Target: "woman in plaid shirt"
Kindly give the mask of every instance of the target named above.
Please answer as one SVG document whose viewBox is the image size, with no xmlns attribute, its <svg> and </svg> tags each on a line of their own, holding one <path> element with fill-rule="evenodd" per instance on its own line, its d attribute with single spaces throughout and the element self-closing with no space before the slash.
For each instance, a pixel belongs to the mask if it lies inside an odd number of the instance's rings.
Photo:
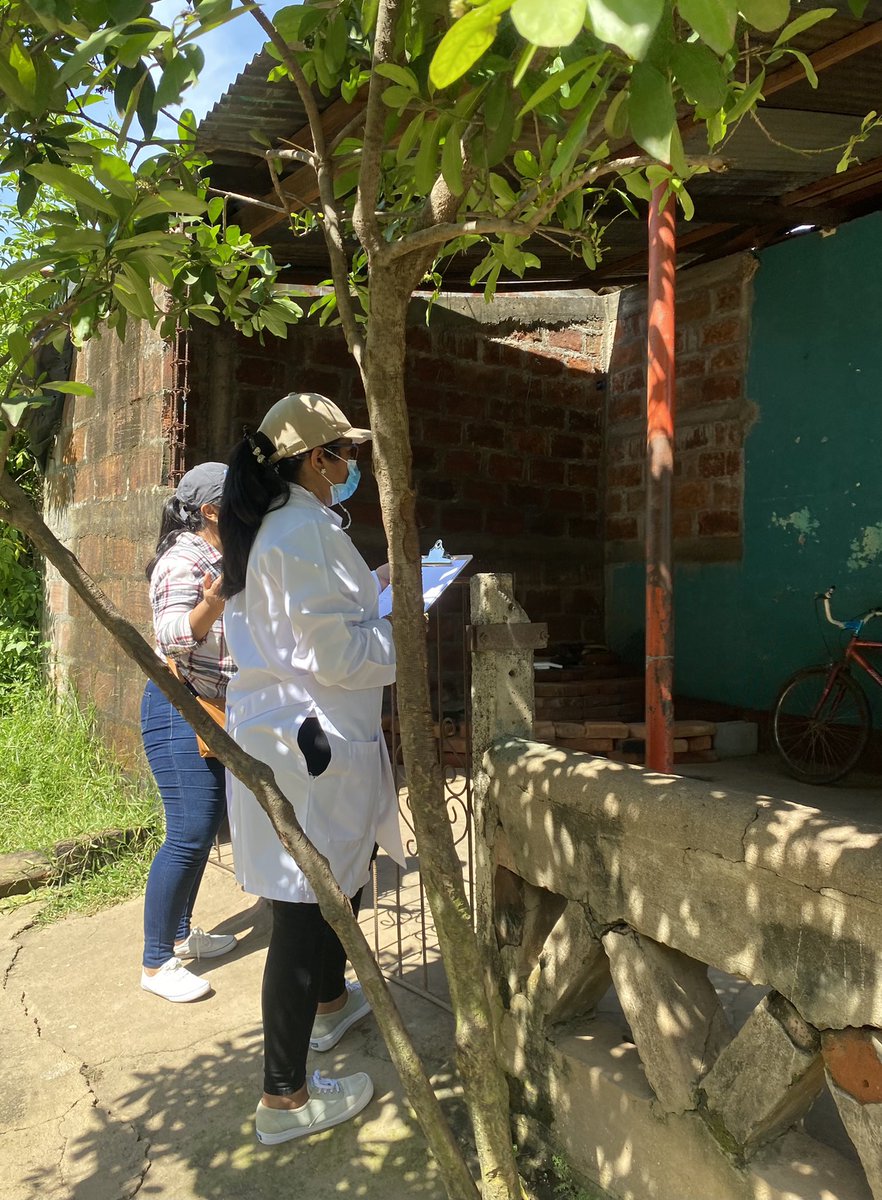
<svg viewBox="0 0 882 1200">
<path fill-rule="evenodd" d="M 230 934 L 209 934 L 191 924 L 191 914 L 210 850 L 226 809 L 224 768 L 218 759 L 201 757 L 194 731 L 153 682 L 148 682 L 141 705 L 142 734 L 146 755 L 161 795 L 166 817 L 166 837 L 152 864 L 146 887 L 144 924 L 145 936 L 141 988 L 173 1002 L 193 1001 L 211 990 L 208 982 L 185 969 L 182 959 L 216 957 L 233 949 L 237 940 Z M 147 568 L 158 654 L 174 663 L 183 682 L 200 697 L 222 700 L 235 667 L 227 653 L 223 630 L 224 602 L 220 595 L 221 551 L 217 521 L 226 468 L 222 463 L 206 463 L 186 473 L 165 507 L 155 556 Z"/>
</svg>

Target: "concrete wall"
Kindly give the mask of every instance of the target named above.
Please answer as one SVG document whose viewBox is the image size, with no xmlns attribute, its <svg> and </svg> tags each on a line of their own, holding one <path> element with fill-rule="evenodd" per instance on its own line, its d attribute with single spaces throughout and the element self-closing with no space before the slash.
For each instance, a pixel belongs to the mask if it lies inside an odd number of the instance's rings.
<svg viewBox="0 0 882 1200">
<path fill-rule="evenodd" d="M 706 431 L 731 446 L 733 477 L 702 476 L 711 464 L 699 455 L 698 475 L 688 484 L 678 477 L 675 529 L 682 531 L 694 497 L 692 483 L 702 499 L 708 490 L 723 516 L 721 485 L 732 486 L 732 529 L 714 534 L 715 551 L 680 553 L 675 577 L 677 693 L 761 709 L 769 707 L 781 682 L 796 668 L 827 657 L 815 620 L 812 595 L 832 583 L 840 585 L 835 607 L 849 617 L 880 601 L 879 565 L 882 554 L 882 411 L 878 395 L 882 366 L 879 314 L 882 309 L 882 279 L 877 268 L 882 216 L 876 214 L 840 227 L 833 236 L 810 234 L 762 251 L 752 284 L 753 304 L 741 331 L 750 348 L 740 409 L 744 447 L 738 444 L 738 423 L 714 422 Z M 613 557 L 607 570 L 607 632 L 610 644 L 635 662 L 642 657 L 643 619 L 642 568 Z M 711 269 L 729 272 L 732 286 L 744 289 L 744 259 L 735 257 Z M 690 380 L 687 375 L 681 444 L 691 439 Z M 681 341 L 691 339 L 696 322 L 687 315 L 680 331 Z M 708 276 L 690 270 L 682 278 L 689 286 Z M 729 372 L 718 376 L 729 390 Z"/>
</svg>

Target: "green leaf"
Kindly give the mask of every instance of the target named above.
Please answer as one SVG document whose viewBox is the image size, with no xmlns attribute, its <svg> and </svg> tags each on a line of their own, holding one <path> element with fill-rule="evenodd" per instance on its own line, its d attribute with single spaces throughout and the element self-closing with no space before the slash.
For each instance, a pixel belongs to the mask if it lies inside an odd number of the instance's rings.
<svg viewBox="0 0 882 1200">
<path fill-rule="evenodd" d="M 595 87 L 575 115 L 567 133 L 560 143 L 557 155 L 550 169 L 551 180 L 559 179 L 567 173 L 575 161 L 579 153 L 583 149 L 588 126 L 598 105 L 604 96 L 608 86 L 608 80 L 603 80 Z"/>
<path fill-rule="evenodd" d="M 424 135 L 420 143 L 420 147 L 414 162 L 414 185 L 418 194 L 427 195 L 434 184 L 437 174 L 438 150 L 438 120 L 426 122 Z"/>
<path fill-rule="evenodd" d="M 464 190 L 463 179 L 463 165 L 460 141 L 460 133 L 458 124 L 454 122 L 447 132 L 441 155 L 441 173 L 451 192 L 455 196 L 460 196 Z"/>
<path fill-rule="evenodd" d="M 725 119 L 728 125 L 734 124 L 738 120 L 756 104 L 760 98 L 765 79 L 765 72 L 761 70 L 750 85 L 744 89 L 732 107 L 726 112 Z"/>
<path fill-rule="evenodd" d="M 345 62 L 348 46 L 348 35 L 347 22 L 344 16 L 338 13 L 329 23 L 324 46 L 324 62 L 328 71 L 332 76 L 337 74 Z"/>
<path fill-rule="evenodd" d="M 202 215 L 206 210 L 207 204 L 206 199 L 180 189 L 160 186 L 159 191 L 159 197 L 164 203 L 166 208 L 178 213 L 189 215 Z"/>
<path fill-rule="evenodd" d="M 401 137 L 396 152 L 396 161 L 400 166 L 408 157 L 420 135 L 425 118 L 425 113 L 421 112 L 411 120 Z"/>
<path fill-rule="evenodd" d="M 799 34 L 807 30 L 820 22 L 836 15 L 836 8 L 824 8 L 802 14 L 785 26 L 775 42 L 776 47 L 791 40 Z"/>
<path fill-rule="evenodd" d="M 807 79 L 810 85 L 813 89 L 817 89 L 818 85 L 818 77 L 813 65 L 808 56 L 801 51 L 793 47 L 788 47 L 788 52 L 796 58 L 802 65 Z"/>
<path fill-rule="evenodd" d="M 672 137 L 676 122 L 676 113 L 670 81 L 651 65 L 646 63 L 637 63 L 633 69 L 630 88 L 629 113 L 630 128 L 637 143 L 651 155 L 662 163 L 669 163 L 671 158 Z"/>
<path fill-rule="evenodd" d="M 137 187 L 134 176 L 127 162 L 120 156 L 114 156 L 99 151 L 93 162 L 92 168 L 96 177 L 109 192 L 124 199 L 133 199 L 137 193 Z"/>
<path fill-rule="evenodd" d="M 180 54 L 177 54 L 165 63 L 156 93 L 156 103 L 158 108 L 165 107 L 176 102 L 180 97 L 191 74 L 192 68 L 187 58 Z"/>
<path fill-rule="evenodd" d="M 156 88 L 152 75 L 147 73 L 144 77 L 137 104 L 137 114 L 145 139 L 151 139 L 155 130 L 157 119 Z"/>
<path fill-rule="evenodd" d="M 854 16 L 859 19 L 862 18 L 869 2 L 869 0 L 849 0 L 849 7 Z"/>
<path fill-rule="evenodd" d="M 628 126 L 628 93 L 626 88 L 622 88 L 611 100 L 604 117 L 604 129 L 611 138 L 622 138 L 626 135 Z"/>
<path fill-rule="evenodd" d="M 0 89 L 14 105 L 28 112 L 32 111 L 34 97 L 33 93 L 22 81 L 11 61 L 11 46 L 9 52 L 0 52 Z"/>
<path fill-rule="evenodd" d="M 641 61 L 646 55 L 664 11 L 664 0 L 588 0 L 588 13 L 595 35 L 603 41 L 617 46 L 634 60 Z"/>
<path fill-rule="evenodd" d="M 419 84 L 415 75 L 410 69 L 393 63 L 381 63 L 374 68 L 374 73 L 388 79 L 414 93 L 419 94 Z"/>
<path fill-rule="evenodd" d="M 78 396 L 90 396 L 94 395 L 94 389 L 89 385 L 83 382 L 73 381 L 54 381 L 43 386 L 51 387 L 51 390 L 59 393 Z"/>
<path fill-rule="evenodd" d="M 581 30 L 585 19 L 586 0 L 554 0 L 553 4 L 545 0 L 514 0 L 511 10 L 512 19 L 520 35 L 527 41 L 535 45 L 546 47 L 566 46 L 572 43 Z"/>
<path fill-rule="evenodd" d="M 727 81 L 720 61 L 708 47 L 698 42 L 677 44 L 673 49 L 671 63 L 675 76 L 689 99 L 709 112 L 716 112 L 723 106 L 727 92 Z"/>
<path fill-rule="evenodd" d="M 48 163 L 41 163 L 28 166 L 28 172 L 43 183 L 56 189 L 77 203 L 83 204 L 115 217 L 116 211 L 109 198 L 91 183 L 68 168 Z"/>
<path fill-rule="evenodd" d="M 511 7 L 513 0 L 489 0 L 485 4 L 470 10 L 447 31 L 438 46 L 430 66 L 430 79 L 435 88 L 445 88 L 465 74 L 493 43 L 502 13 Z"/>
<path fill-rule="evenodd" d="M 770 32 L 780 27 L 788 18 L 790 11 L 790 0 L 738 0 L 740 12 L 749 25 L 763 32 Z"/>
<path fill-rule="evenodd" d="M 386 105 L 392 108 L 402 109 L 412 102 L 414 98 L 413 92 L 408 88 L 398 85 L 393 85 L 386 87 L 381 96 L 382 102 Z"/>
<path fill-rule="evenodd" d="M 517 116 L 520 118 L 557 92 L 567 83 L 578 75 L 586 68 L 596 61 L 596 56 L 587 56 L 580 59 L 561 70 L 553 72 L 531 95 L 520 110 Z"/>
<path fill-rule="evenodd" d="M 681 15 L 707 44 L 719 54 L 723 54 L 730 49 L 733 44 L 737 17 L 737 0 L 678 0 L 678 8 Z"/>
<path fill-rule="evenodd" d="M 124 40 L 120 26 L 114 26 L 97 31 L 80 43 L 75 51 L 60 69 L 59 76 L 60 82 L 64 83 L 75 78 L 79 73 L 93 58 L 97 58 L 114 40 Z"/>
</svg>

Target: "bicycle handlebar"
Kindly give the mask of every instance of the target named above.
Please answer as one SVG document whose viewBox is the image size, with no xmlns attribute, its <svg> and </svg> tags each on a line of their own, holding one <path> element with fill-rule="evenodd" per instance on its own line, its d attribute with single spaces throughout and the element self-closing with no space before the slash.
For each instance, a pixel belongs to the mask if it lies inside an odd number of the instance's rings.
<svg viewBox="0 0 882 1200">
<path fill-rule="evenodd" d="M 837 620 L 832 616 L 830 602 L 832 596 L 836 589 L 835 585 L 831 585 L 826 591 L 816 594 L 815 600 L 823 603 L 826 619 L 830 624 L 855 634 L 859 633 L 863 624 L 873 618 L 882 616 L 882 608 L 876 608 L 869 610 L 859 617 L 844 621 Z"/>
</svg>

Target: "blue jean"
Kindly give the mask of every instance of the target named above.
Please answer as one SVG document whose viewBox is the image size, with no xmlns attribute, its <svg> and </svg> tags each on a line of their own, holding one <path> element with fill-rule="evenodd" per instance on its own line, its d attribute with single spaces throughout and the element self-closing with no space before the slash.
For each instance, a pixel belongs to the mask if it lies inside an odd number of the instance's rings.
<svg viewBox="0 0 882 1200">
<path fill-rule="evenodd" d="M 141 724 L 145 752 L 161 796 L 165 812 L 166 836 L 150 868 L 146 887 L 144 915 L 144 967 L 157 968 L 173 956 L 175 942 L 188 938 L 191 914 L 212 845 L 226 810 L 225 771 L 219 760 L 200 756 L 193 730 L 153 682 L 148 682 L 142 699 Z"/>
</svg>

